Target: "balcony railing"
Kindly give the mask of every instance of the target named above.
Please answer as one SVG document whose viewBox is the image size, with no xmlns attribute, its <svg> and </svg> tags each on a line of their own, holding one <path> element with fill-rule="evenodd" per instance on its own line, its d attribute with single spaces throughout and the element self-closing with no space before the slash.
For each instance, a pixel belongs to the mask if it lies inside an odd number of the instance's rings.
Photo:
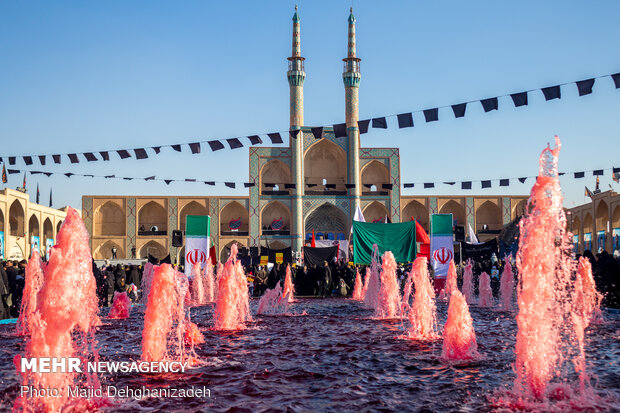
<svg viewBox="0 0 620 413">
<path fill-rule="evenodd" d="M 153 231 L 139 230 L 138 233 L 139 236 L 163 236 L 167 235 L 167 231 L 163 230 L 165 231 L 157 230 L 159 231 Z"/>
<path fill-rule="evenodd" d="M 232 231 L 228 229 L 226 230 L 221 229 L 220 234 L 223 236 L 248 236 L 250 231 L 246 230 Z"/>
<path fill-rule="evenodd" d="M 290 230 L 288 229 L 279 230 L 267 229 L 263 229 L 262 231 L 262 235 L 282 235 L 287 236 L 285 235 L 290 235 Z"/>
</svg>

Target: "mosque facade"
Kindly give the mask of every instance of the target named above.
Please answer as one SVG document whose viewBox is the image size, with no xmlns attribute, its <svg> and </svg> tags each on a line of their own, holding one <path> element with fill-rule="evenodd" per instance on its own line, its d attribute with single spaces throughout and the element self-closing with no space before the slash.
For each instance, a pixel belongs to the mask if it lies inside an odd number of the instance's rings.
<svg viewBox="0 0 620 413">
<path fill-rule="evenodd" d="M 174 260 L 184 256 L 183 247 L 172 247 L 172 230 L 184 231 L 186 215 L 211 215 L 211 239 L 220 259 L 225 259 L 232 243 L 247 248 L 265 246 L 275 249 L 290 247 L 298 252 L 313 231 L 319 237 L 336 240 L 348 239 L 353 215 L 359 205 L 367 222 L 399 222 L 416 217 L 428 231 L 429 213 L 453 213 L 456 226 L 475 228 L 482 241 L 496 236 L 505 224 L 524 212 L 527 196 L 401 196 L 400 156 L 398 148 L 360 148 L 359 109 L 359 90 L 361 82 L 361 60 L 356 53 L 356 19 L 351 11 L 348 20 L 348 44 L 342 76 L 345 94 L 345 124 L 336 127 L 314 128 L 304 124 L 304 82 L 306 76 L 301 48 L 300 19 L 296 10 L 293 19 L 292 53 L 288 60 L 287 80 L 290 88 L 290 143 L 288 147 L 249 147 L 249 182 L 256 183 L 245 197 L 203 196 L 188 197 L 174 196 L 82 196 L 82 216 L 91 236 L 93 256 L 97 259 L 110 258 L 112 247 L 116 248 L 118 258 L 143 258 L 149 255 L 162 258 L 169 254 Z"/>
</svg>

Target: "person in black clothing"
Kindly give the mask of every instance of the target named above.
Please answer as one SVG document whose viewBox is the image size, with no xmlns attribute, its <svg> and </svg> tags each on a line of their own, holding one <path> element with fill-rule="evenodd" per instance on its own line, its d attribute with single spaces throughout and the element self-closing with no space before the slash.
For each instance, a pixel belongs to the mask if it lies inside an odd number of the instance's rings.
<svg viewBox="0 0 620 413">
<path fill-rule="evenodd" d="M 279 275 L 277 271 L 277 267 L 274 265 L 269 273 L 267 281 L 267 288 L 269 289 L 273 289 L 279 281 Z"/>
<path fill-rule="evenodd" d="M 107 290 L 104 276 L 97 266 L 93 258 L 92 263 L 92 269 L 96 282 L 96 291 L 99 301 L 99 306 L 107 306 Z"/>
<path fill-rule="evenodd" d="M 141 284 L 141 282 L 140 275 L 136 266 L 131 264 L 130 268 L 129 273 L 127 280 L 128 285 L 129 284 L 133 284 L 137 287 L 139 288 Z"/>
<path fill-rule="evenodd" d="M 10 318 L 9 311 L 9 307 L 7 302 L 9 299 L 9 294 L 10 294 L 9 290 L 8 277 L 3 265 L 0 265 L 0 319 Z"/>
<path fill-rule="evenodd" d="M 329 266 L 327 261 L 324 261 L 323 270 L 323 290 L 322 294 L 324 297 L 327 296 L 331 296 L 332 278 L 332 272 Z"/>
<path fill-rule="evenodd" d="M 106 306 L 112 303 L 113 296 L 115 288 L 115 275 L 113 271 L 111 266 L 109 266 L 104 270 L 104 275 L 106 283 L 106 290 L 107 295 Z"/>
</svg>

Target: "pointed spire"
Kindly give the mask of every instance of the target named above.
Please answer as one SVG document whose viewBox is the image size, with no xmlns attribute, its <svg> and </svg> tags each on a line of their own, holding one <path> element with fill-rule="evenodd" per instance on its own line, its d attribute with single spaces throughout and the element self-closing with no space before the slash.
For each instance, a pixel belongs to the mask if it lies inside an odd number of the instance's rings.
<svg viewBox="0 0 620 413">
<path fill-rule="evenodd" d="M 296 4 L 295 8 L 295 12 L 293 18 L 293 28 L 292 51 L 292 57 L 301 57 L 300 30 L 300 19 L 298 13 L 298 8 Z"/>
<path fill-rule="evenodd" d="M 356 51 L 355 26 L 356 20 L 353 14 L 353 8 L 351 7 L 350 11 L 350 15 L 348 19 L 349 24 L 348 29 L 348 58 L 356 57 Z"/>
</svg>

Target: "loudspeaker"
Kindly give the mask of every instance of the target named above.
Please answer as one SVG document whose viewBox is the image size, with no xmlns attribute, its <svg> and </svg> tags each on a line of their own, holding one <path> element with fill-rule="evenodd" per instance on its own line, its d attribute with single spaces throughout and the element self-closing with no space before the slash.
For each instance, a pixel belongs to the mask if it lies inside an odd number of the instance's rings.
<svg viewBox="0 0 620 413">
<path fill-rule="evenodd" d="M 183 232 L 179 230 L 173 230 L 172 233 L 172 246 L 177 247 L 182 247 L 183 245 Z"/>
<path fill-rule="evenodd" d="M 464 242 L 465 240 L 465 233 L 464 226 L 455 226 L 454 233 L 456 242 Z"/>
</svg>

